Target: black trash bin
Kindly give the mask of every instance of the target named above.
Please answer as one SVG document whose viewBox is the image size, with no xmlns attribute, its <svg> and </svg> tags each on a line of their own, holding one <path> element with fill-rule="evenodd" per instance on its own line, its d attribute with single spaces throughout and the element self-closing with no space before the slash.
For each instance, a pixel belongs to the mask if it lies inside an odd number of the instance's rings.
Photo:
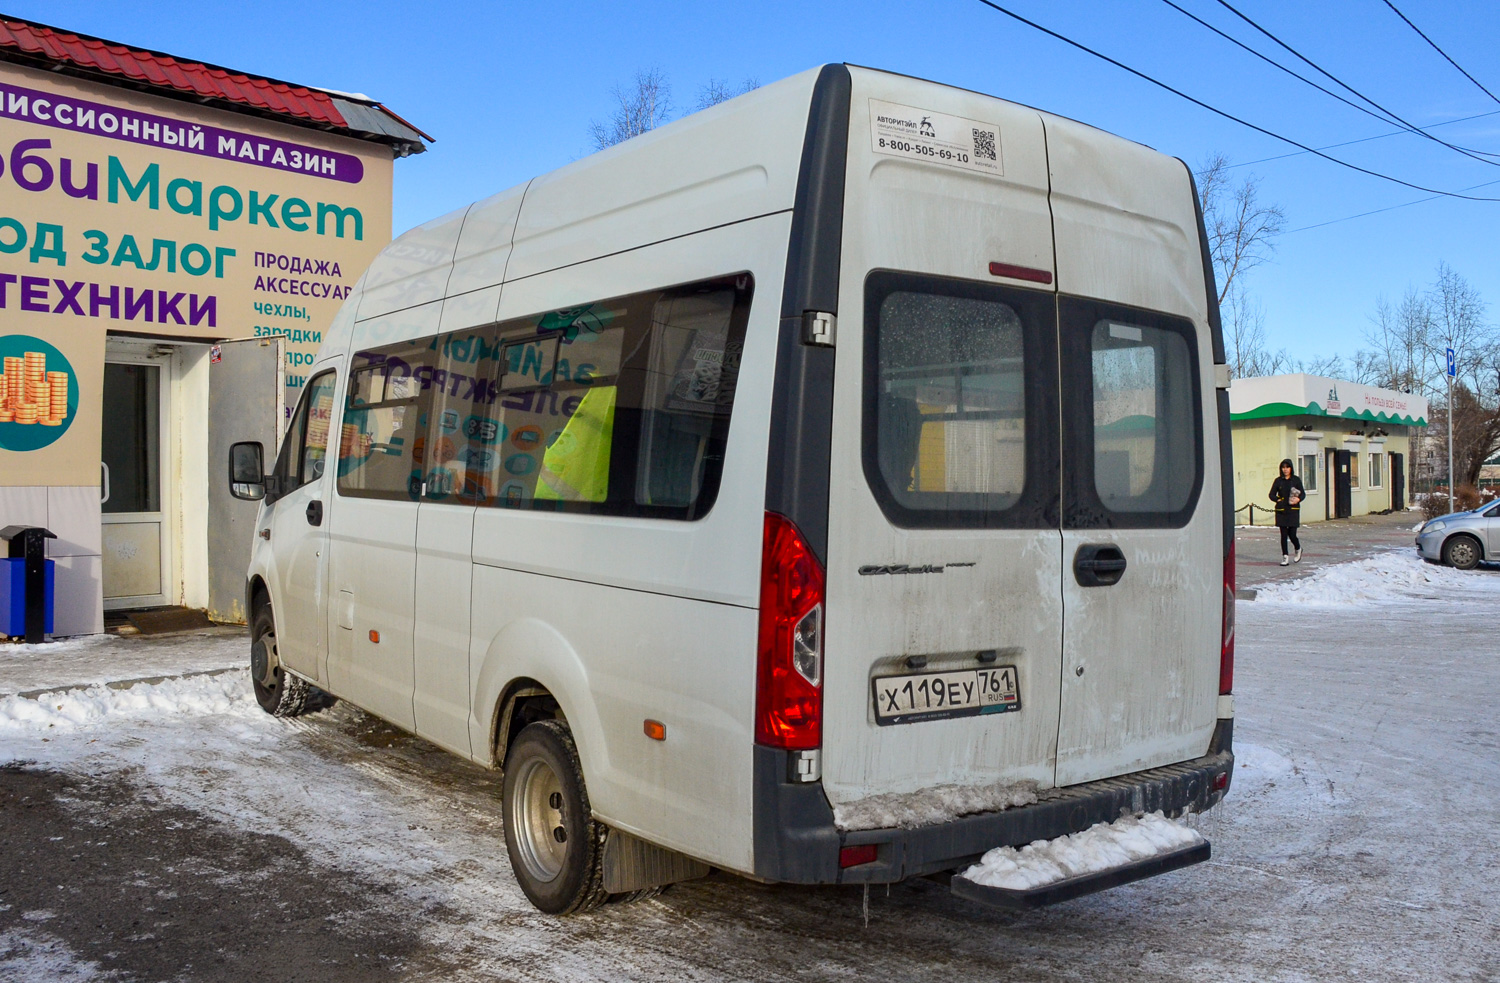
<svg viewBox="0 0 1500 983">
<path fill-rule="evenodd" d="M 45 557 L 45 540 L 57 537 L 46 528 L 12 525 L 0 529 L 0 538 L 8 542 L 8 557 L 0 560 L 0 630 L 13 637 L 24 636 L 27 643 L 40 643 L 54 630 L 55 563 Z"/>
</svg>

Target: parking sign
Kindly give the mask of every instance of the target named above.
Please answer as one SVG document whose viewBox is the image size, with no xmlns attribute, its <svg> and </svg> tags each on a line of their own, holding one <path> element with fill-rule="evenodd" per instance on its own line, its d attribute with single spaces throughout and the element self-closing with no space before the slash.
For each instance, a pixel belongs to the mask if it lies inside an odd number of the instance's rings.
<svg viewBox="0 0 1500 983">
<path fill-rule="evenodd" d="M 1450 347 L 1446 349 L 1447 373 L 1448 377 L 1456 377 L 1456 354 L 1454 349 Z"/>
</svg>

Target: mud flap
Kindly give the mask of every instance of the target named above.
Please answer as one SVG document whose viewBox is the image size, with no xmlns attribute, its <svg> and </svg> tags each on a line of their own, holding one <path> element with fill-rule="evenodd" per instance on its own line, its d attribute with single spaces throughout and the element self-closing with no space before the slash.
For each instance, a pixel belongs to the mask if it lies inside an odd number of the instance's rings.
<svg viewBox="0 0 1500 983">
<path fill-rule="evenodd" d="M 951 893 L 960 898 L 1003 909 L 1026 910 L 1043 907 L 1192 865 L 1210 859 L 1211 845 L 1204 841 L 1194 845 L 1103 871 L 1077 876 L 1030 889 L 1020 890 L 983 886 L 956 874 L 950 884 Z"/>
</svg>

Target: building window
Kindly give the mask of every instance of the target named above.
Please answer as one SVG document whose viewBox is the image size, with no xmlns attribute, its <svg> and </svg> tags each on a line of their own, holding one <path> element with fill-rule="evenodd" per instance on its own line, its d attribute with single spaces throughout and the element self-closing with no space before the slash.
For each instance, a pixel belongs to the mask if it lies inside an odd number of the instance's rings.
<svg viewBox="0 0 1500 983">
<path fill-rule="evenodd" d="M 1382 486 L 1384 455 L 1381 453 L 1371 453 L 1370 458 L 1369 486 L 1373 488 L 1377 488 Z"/>
<path fill-rule="evenodd" d="M 1349 485 L 1351 489 L 1360 489 L 1360 458 L 1358 453 L 1354 452 L 1349 454 Z"/>
<path fill-rule="evenodd" d="M 1305 491 L 1309 493 L 1315 492 L 1318 488 L 1317 473 L 1318 456 L 1314 453 L 1300 455 L 1301 466 L 1300 475 Z"/>
</svg>

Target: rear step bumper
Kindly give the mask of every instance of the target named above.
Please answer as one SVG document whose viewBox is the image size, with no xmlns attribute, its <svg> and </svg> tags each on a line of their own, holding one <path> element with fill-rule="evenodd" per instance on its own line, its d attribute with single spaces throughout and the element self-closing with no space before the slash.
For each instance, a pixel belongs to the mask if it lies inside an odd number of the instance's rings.
<svg viewBox="0 0 1500 983">
<path fill-rule="evenodd" d="M 955 896 L 994 907 L 1016 910 L 1029 910 L 1065 901 L 1209 860 L 1212 848 L 1206 840 L 1188 847 L 1107 870 L 1071 878 L 1027 890 L 1006 889 L 981 885 L 961 876 L 953 877 L 950 885 L 951 893 Z"/>
<path fill-rule="evenodd" d="M 910 829 L 885 829 L 844 832 L 837 829 L 820 783 L 788 784 L 785 752 L 756 746 L 755 877 L 760 880 L 805 884 L 892 883 L 916 876 L 958 870 L 978 861 L 985 851 L 998 846 L 1016 846 L 1078 832 L 1100 822 L 1112 822 L 1123 814 L 1162 811 L 1169 816 L 1206 811 L 1222 799 L 1233 777 L 1232 719 L 1221 720 L 1206 756 L 1165 767 L 1044 792 L 1033 805 L 961 817 L 946 823 Z M 838 865 L 842 847 L 876 844 L 876 861 L 842 869 Z"/>
</svg>

